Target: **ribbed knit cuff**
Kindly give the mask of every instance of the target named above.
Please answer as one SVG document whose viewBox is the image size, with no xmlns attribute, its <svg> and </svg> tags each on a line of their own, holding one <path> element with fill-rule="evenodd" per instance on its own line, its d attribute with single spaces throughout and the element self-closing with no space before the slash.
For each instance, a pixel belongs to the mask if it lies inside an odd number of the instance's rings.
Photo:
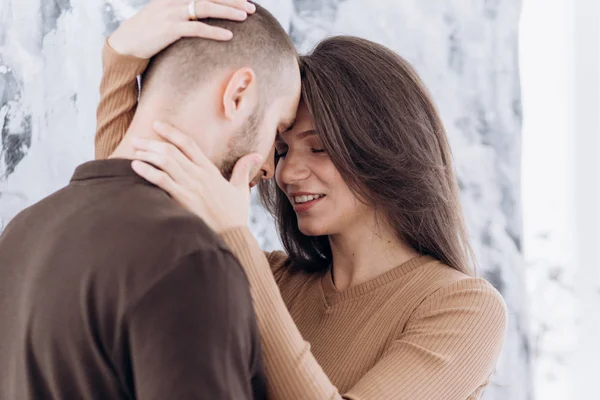
<svg viewBox="0 0 600 400">
<path fill-rule="evenodd" d="M 150 60 L 136 57 L 131 55 L 124 55 L 118 52 L 111 47 L 107 37 L 102 52 L 102 62 L 105 69 L 110 68 L 116 78 L 121 78 L 125 77 L 126 79 L 134 74 L 137 76 L 144 72 L 147 67 Z M 118 67 L 112 68 L 112 67 L 118 65 Z"/>
</svg>

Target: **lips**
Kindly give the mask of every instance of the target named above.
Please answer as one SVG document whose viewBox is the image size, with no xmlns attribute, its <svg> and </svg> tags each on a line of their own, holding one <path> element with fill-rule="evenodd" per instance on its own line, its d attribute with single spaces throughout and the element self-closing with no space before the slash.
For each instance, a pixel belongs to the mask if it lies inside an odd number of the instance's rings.
<svg viewBox="0 0 600 400">
<path fill-rule="evenodd" d="M 320 202 L 326 196 L 323 194 L 317 193 L 299 192 L 289 194 L 291 198 L 290 201 L 292 202 L 295 212 L 299 213 L 307 211 L 314 206 Z"/>
<path fill-rule="evenodd" d="M 315 200 L 324 197 L 324 195 L 322 194 L 317 194 L 313 195 L 309 195 L 293 196 L 294 202 L 294 204 L 300 204 Z"/>
</svg>

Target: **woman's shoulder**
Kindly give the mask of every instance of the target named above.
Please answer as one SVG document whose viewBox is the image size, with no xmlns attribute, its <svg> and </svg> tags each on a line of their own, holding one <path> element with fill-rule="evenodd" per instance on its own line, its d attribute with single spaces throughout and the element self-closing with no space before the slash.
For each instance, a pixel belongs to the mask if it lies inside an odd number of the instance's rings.
<svg viewBox="0 0 600 400">
<path fill-rule="evenodd" d="M 472 276 L 457 270 L 440 261 L 432 259 L 425 266 L 424 273 L 430 274 L 424 285 L 422 292 L 424 296 L 423 301 L 430 304 L 439 303 L 455 304 L 458 306 L 464 304 L 473 307 L 488 308 L 496 310 L 499 314 L 506 314 L 506 304 L 502 295 L 489 281 L 481 277 Z"/>
<path fill-rule="evenodd" d="M 270 252 L 265 251 L 264 253 L 270 265 L 273 272 L 280 271 L 285 271 L 294 276 L 311 276 L 315 274 L 313 273 L 319 271 L 317 268 L 315 271 L 311 272 L 307 265 L 312 265 L 305 261 L 294 261 L 285 251 L 277 250 Z"/>
<path fill-rule="evenodd" d="M 279 282 L 282 276 L 289 267 L 291 263 L 290 257 L 288 256 L 286 252 L 279 250 L 268 252 L 266 251 L 264 252 L 276 281 Z"/>
<path fill-rule="evenodd" d="M 278 269 L 282 267 L 289 266 L 290 262 L 290 258 L 285 251 L 279 250 L 273 251 L 265 251 L 264 253 L 270 264 L 272 269 Z"/>
<path fill-rule="evenodd" d="M 316 283 L 321 278 L 322 274 L 318 272 L 310 272 L 306 270 L 306 263 L 294 261 L 285 251 L 274 251 L 272 252 L 265 252 L 268 261 L 273 275 L 285 300 L 289 299 L 298 290 L 307 284 Z"/>
</svg>

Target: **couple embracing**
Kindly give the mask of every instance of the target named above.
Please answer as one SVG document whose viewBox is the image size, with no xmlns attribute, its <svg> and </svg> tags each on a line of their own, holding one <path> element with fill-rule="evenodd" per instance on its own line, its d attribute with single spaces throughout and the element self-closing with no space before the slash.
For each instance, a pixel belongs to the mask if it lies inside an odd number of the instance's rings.
<svg viewBox="0 0 600 400">
<path fill-rule="evenodd" d="M 463 400 L 480 398 L 494 369 L 505 336 L 506 308 L 501 296 L 487 281 L 474 277 L 474 262 L 465 229 L 447 136 L 432 100 L 416 72 L 403 58 L 381 45 L 353 36 L 326 38 L 308 55 L 299 56 L 282 26 L 263 8 L 245 0 L 154 0 L 110 35 L 103 50 L 103 75 L 95 145 L 97 159 L 77 167 L 69 185 L 17 215 L 0 237 L 0 399 L 240 399 Z M 263 253 L 247 226 L 251 188 L 256 185 L 265 206 L 273 214 L 285 251 Z"/>
</svg>

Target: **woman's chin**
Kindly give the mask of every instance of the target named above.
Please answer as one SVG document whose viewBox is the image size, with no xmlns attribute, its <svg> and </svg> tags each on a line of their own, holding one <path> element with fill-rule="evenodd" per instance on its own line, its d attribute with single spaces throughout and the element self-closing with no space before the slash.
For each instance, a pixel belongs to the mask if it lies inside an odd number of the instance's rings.
<svg viewBox="0 0 600 400">
<path fill-rule="evenodd" d="M 318 224 L 313 221 L 305 221 L 299 220 L 298 227 L 301 233 L 307 236 L 321 236 L 328 235 L 327 231 L 322 224 Z"/>
</svg>

